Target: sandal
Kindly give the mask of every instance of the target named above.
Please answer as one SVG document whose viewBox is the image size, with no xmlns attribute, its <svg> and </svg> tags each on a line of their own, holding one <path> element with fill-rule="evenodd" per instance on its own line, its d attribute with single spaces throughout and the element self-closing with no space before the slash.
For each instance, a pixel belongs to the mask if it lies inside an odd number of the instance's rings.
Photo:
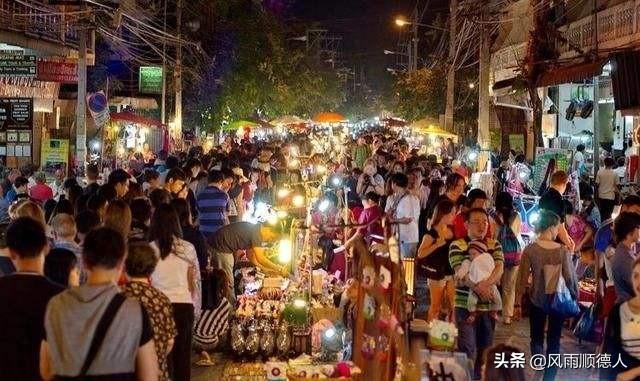
<svg viewBox="0 0 640 381">
<path fill-rule="evenodd" d="M 196 362 L 196 365 L 201 366 L 214 366 L 215 364 L 215 362 L 214 362 L 206 351 L 203 351 L 199 354 L 201 354 L 202 358 Z"/>
</svg>

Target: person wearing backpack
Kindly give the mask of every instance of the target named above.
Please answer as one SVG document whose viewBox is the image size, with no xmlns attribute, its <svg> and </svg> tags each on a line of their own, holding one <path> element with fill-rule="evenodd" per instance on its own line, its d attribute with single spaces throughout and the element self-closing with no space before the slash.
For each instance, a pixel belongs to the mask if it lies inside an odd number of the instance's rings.
<svg viewBox="0 0 640 381">
<path fill-rule="evenodd" d="M 154 333 L 148 313 L 136 299 L 125 297 L 116 284 L 123 269 L 126 251 L 125 238 L 117 231 L 107 227 L 100 227 L 89 232 L 84 242 L 82 257 L 88 276 L 85 285 L 68 289 L 52 298 L 48 304 L 44 319 L 45 337 L 40 346 L 40 372 L 43 380 L 88 380 L 92 379 L 111 380 L 158 380 L 159 374 L 157 357 L 153 338 Z"/>
<path fill-rule="evenodd" d="M 494 218 L 496 235 L 495 239 L 501 244 L 503 250 L 504 260 L 504 271 L 501 279 L 502 293 L 502 304 L 503 302 L 502 316 L 504 324 L 510 325 L 513 315 L 515 296 L 515 286 L 521 258 L 523 244 L 521 240 L 521 229 L 522 221 L 518 212 L 514 210 L 512 196 L 507 192 L 501 192 L 496 196 L 495 213 Z"/>
</svg>

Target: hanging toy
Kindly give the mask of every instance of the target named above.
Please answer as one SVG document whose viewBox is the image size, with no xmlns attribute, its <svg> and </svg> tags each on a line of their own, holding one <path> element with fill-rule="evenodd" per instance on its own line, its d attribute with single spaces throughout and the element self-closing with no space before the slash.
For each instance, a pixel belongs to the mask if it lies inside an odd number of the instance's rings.
<svg viewBox="0 0 640 381">
<path fill-rule="evenodd" d="M 387 336 L 381 335 L 377 337 L 376 351 L 377 349 L 377 359 L 382 362 L 386 362 L 388 359 L 390 350 L 389 339 Z"/>
<path fill-rule="evenodd" d="M 376 343 L 376 339 L 371 336 L 364 334 L 362 351 L 362 355 L 367 359 L 373 359 L 375 355 Z"/>
<path fill-rule="evenodd" d="M 366 294 L 364 298 L 363 315 L 366 320 L 371 320 L 374 318 L 376 310 L 376 303 L 374 298 L 367 294 Z"/>
</svg>

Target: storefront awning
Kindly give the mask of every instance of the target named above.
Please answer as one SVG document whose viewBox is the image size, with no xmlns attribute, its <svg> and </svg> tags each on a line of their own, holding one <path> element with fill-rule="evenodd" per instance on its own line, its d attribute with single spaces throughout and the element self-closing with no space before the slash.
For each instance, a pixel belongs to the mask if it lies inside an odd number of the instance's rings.
<svg viewBox="0 0 640 381">
<path fill-rule="evenodd" d="M 579 81 L 599 75 L 602 73 L 602 67 L 608 59 L 609 58 L 596 60 L 597 61 L 566 66 L 550 69 L 540 78 L 538 85 L 540 87 L 547 86 L 551 86 Z"/>
</svg>

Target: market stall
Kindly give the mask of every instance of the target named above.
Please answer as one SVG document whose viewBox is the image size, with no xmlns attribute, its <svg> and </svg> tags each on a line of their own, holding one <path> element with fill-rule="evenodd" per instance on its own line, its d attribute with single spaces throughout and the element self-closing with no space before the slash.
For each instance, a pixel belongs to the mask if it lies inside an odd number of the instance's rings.
<svg viewBox="0 0 640 381">
<path fill-rule="evenodd" d="M 446 140 L 451 139 L 454 143 L 458 143 L 458 136 L 441 128 L 438 121 L 430 118 L 425 118 L 410 124 L 405 130 L 405 136 L 410 145 L 420 149 L 421 152 L 428 155 L 433 154 L 441 158 L 444 150 L 446 144 Z"/>
<path fill-rule="evenodd" d="M 146 161 L 151 160 L 157 152 L 164 150 L 168 152 L 170 148 L 169 136 L 167 127 L 160 122 L 154 119 L 139 116 L 135 114 L 127 112 L 112 113 L 109 121 L 102 131 L 102 145 L 97 138 L 89 143 L 92 161 L 100 157 L 104 161 L 114 161 L 117 167 L 134 156 L 141 156 Z"/>
</svg>

